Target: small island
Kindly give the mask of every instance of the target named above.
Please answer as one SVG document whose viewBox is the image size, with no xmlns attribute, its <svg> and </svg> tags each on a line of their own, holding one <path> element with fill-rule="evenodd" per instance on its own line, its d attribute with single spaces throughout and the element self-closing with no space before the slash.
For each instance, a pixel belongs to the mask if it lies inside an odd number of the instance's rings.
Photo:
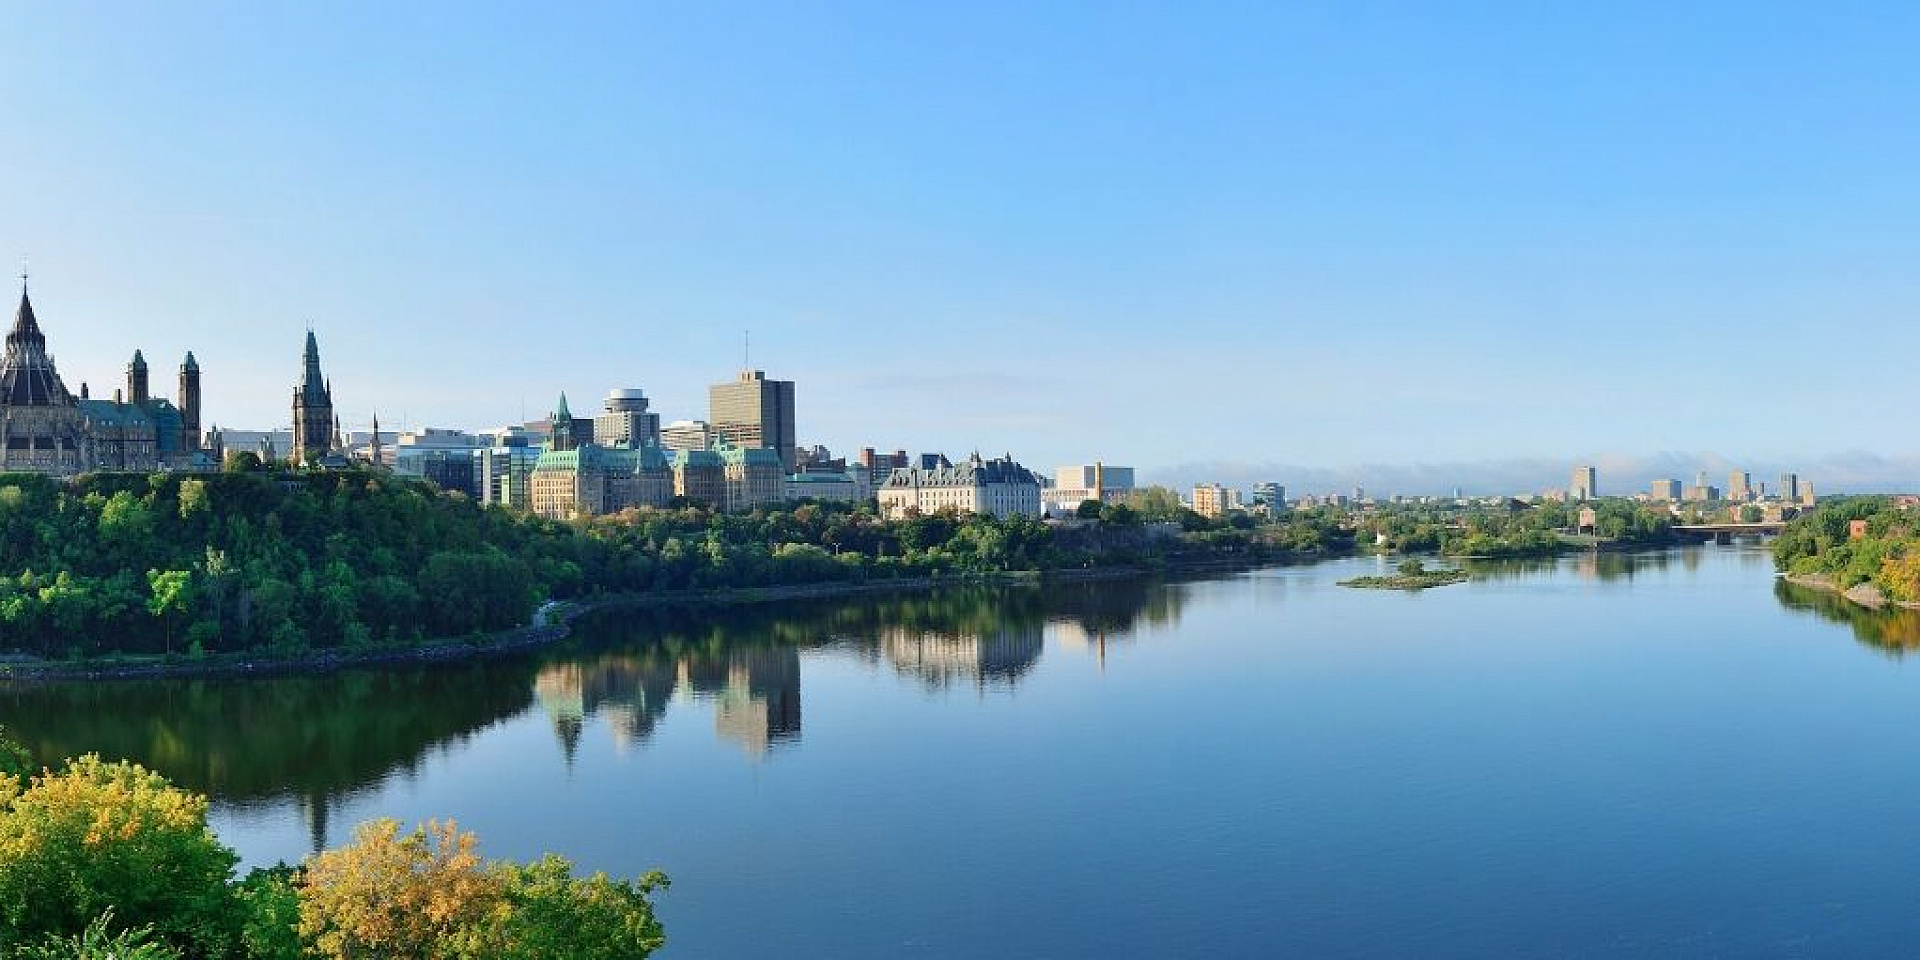
<svg viewBox="0 0 1920 960">
<path fill-rule="evenodd" d="M 1338 582 L 1338 586 L 1374 589 L 1423 590 L 1429 588 L 1464 582 L 1470 578 L 1467 572 L 1460 569 L 1427 569 L 1420 559 L 1408 559 L 1399 564 L 1396 575 L 1361 577 Z"/>
</svg>

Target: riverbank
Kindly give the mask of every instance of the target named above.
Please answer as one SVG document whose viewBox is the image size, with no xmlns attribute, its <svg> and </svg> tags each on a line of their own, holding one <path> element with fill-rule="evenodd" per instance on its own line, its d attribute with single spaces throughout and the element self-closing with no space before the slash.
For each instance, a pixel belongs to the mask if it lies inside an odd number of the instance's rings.
<svg viewBox="0 0 1920 960">
<path fill-rule="evenodd" d="M 74 661 L 59 661 L 22 658 L 0 661 L 0 685 L 202 676 L 262 676 L 325 672 L 358 667 L 445 662 L 510 654 L 558 643 L 572 635 L 574 623 L 583 616 L 615 610 L 659 606 L 738 606 L 809 600 L 851 598 L 929 591 L 962 586 L 1041 586 L 1047 584 L 1221 573 L 1254 568 L 1274 560 L 1234 563 L 1212 559 L 1191 564 L 1171 564 L 1163 568 L 1119 567 L 933 576 L 864 581 L 837 581 L 765 587 L 720 588 L 611 595 L 548 604 L 535 614 L 536 623 L 473 638 L 436 640 L 420 644 L 312 651 L 286 655 L 258 652 L 192 657 L 121 657 Z"/>
<path fill-rule="evenodd" d="M 1878 587 L 1870 583 L 1863 583 L 1844 590 L 1830 578 L 1824 575 L 1805 575 L 1783 574 L 1780 579 L 1793 585 L 1834 594 L 1856 605 L 1869 610 L 1878 611 L 1890 606 L 1901 609 L 1920 610 L 1920 603 L 1908 601 L 1897 601 L 1888 599 Z"/>
</svg>

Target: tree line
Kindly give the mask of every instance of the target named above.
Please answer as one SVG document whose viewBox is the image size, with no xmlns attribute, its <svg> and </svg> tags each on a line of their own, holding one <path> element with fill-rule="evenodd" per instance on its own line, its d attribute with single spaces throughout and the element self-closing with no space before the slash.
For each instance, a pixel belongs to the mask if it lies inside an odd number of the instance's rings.
<svg viewBox="0 0 1920 960">
<path fill-rule="evenodd" d="M 0 475 L 0 647 L 53 660 L 124 654 L 202 655 L 245 651 L 283 654 L 471 636 L 527 624 L 540 603 L 600 595 L 1125 565 L 1154 566 L 1198 555 L 1259 556 L 1336 549 L 1351 542 L 1351 532 L 1322 516 L 1276 523 L 1202 518 L 1150 493 L 1099 516 L 1094 529 L 1057 530 L 1031 517 L 940 514 L 887 521 L 867 505 L 811 503 L 732 514 L 690 506 L 560 522 L 477 502 L 419 481 L 373 472 L 300 472 L 263 469 L 204 475 L 93 474 L 65 482 L 29 475 Z M 1152 531 L 1154 525 L 1180 528 L 1172 538 Z"/>
</svg>

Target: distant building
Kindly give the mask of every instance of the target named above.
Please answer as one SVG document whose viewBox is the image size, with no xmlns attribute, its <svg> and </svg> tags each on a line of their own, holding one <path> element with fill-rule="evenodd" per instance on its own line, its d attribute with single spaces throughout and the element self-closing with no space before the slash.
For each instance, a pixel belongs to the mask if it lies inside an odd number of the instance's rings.
<svg viewBox="0 0 1920 960">
<path fill-rule="evenodd" d="M 1711 485 L 1702 483 L 1689 488 L 1683 494 L 1683 501 L 1699 503 L 1716 502 L 1721 499 L 1721 492 L 1718 488 Z"/>
<path fill-rule="evenodd" d="M 1597 471 L 1594 466 L 1587 465 L 1574 468 L 1567 496 L 1572 500 L 1583 501 L 1597 498 Z"/>
<path fill-rule="evenodd" d="M 1267 508 L 1271 512 L 1278 512 L 1286 507 L 1286 487 L 1272 480 L 1254 484 L 1251 490 L 1253 505 Z"/>
<path fill-rule="evenodd" d="M 84 383 L 78 397 L 68 392 L 56 368 L 24 284 L 13 327 L 5 339 L 4 359 L 0 359 L 0 471 L 69 476 L 90 470 L 205 469 L 213 463 L 200 447 L 200 368 L 190 352 L 180 368 L 178 406 L 150 393 L 148 367 L 138 350 L 127 368 L 127 387 L 111 400 L 92 400 Z"/>
<path fill-rule="evenodd" d="M 1799 479 L 1796 473 L 1783 473 L 1780 478 L 1777 494 L 1782 500 L 1791 503 L 1797 503 L 1802 499 Z"/>
<path fill-rule="evenodd" d="M 318 463 L 334 452 L 338 443 L 335 431 L 338 423 L 329 382 L 322 373 L 316 337 L 310 329 L 304 342 L 302 379 L 294 391 L 292 405 L 293 439 L 288 459 L 301 464 Z"/>
<path fill-rule="evenodd" d="M 481 497 L 478 481 L 478 465 L 472 451 L 452 451 L 440 450 L 419 455 L 412 462 L 415 474 L 431 482 L 445 490 L 461 492 L 476 500 Z"/>
<path fill-rule="evenodd" d="M 704 504 L 716 510 L 727 510 L 727 485 L 725 465 L 721 457 L 712 450 L 680 450 L 673 452 L 669 460 L 673 477 L 675 496 Z"/>
<path fill-rule="evenodd" d="M 1218 518 L 1241 508 L 1239 492 L 1215 483 L 1197 485 L 1192 489 L 1191 500 L 1191 507 L 1196 513 L 1209 518 Z"/>
<path fill-rule="evenodd" d="M 1658 501 L 1677 502 L 1681 500 L 1681 482 L 1673 479 L 1654 480 L 1651 485 L 1651 499 Z"/>
<path fill-rule="evenodd" d="M 678 420 L 670 423 L 660 429 L 660 443 L 663 449 L 670 451 L 695 450 L 710 450 L 717 436 L 706 421 L 694 420 Z"/>
<path fill-rule="evenodd" d="M 749 370 L 741 373 L 734 382 L 712 385 L 709 389 L 711 425 L 719 438 L 741 448 L 766 448 L 774 450 L 780 456 L 785 472 L 793 471 L 796 441 L 794 404 L 795 386 L 792 381 L 767 380 L 763 371 Z"/>
<path fill-rule="evenodd" d="M 639 507 L 661 507 L 674 496 L 672 474 L 665 454 L 654 444 L 635 449 L 605 447 L 590 443 L 568 450 L 548 450 L 540 455 L 530 476 L 530 509 L 538 515 L 551 518 L 601 515 Z"/>
<path fill-rule="evenodd" d="M 1730 474 L 1727 495 L 1728 499 L 1739 502 L 1747 502 L 1754 498 L 1750 472 L 1735 470 Z"/>
<path fill-rule="evenodd" d="M 786 495 L 786 472 L 784 463 L 774 450 L 763 447 L 742 447 L 729 444 L 722 440 L 714 450 L 722 462 L 725 481 L 725 498 L 723 508 L 733 512 L 783 502 Z"/>
<path fill-rule="evenodd" d="M 1810 481 L 1799 481 L 1797 485 L 1798 489 L 1798 496 L 1796 502 L 1803 506 L 1810 507 L 1817 505 L 1813 485 Z"/>
<path fill-rule="evenodd" d="M 571 414 L 566 396 L 563 391 L 559 396 L 556 410 L 548 417 L 551 426 L 549 446 L 552 450 L 566 452 L 595 442 L 593 419 L 575 417 Z"/>
<path fill-rule="evenodd" d="M 649 403 L 643 392 L 636 388 L 612 390 L 604 401 L 604 411 L 594 418 L 594 439 L 597 444 L 608 447 L 631 449 L 660 445 L 661 424 L 658 414 L 648 411 Z"/>
<path fill-rule="evenodd" d="M 1074 512 L 1082 502 L 1093 501 L 1105 504 L 1122 503 L 1134 490 L 1134 469 L 1130 467 L 1114 467 L 1098 463 L 1090 465 L 1061 466 L 1056 471 L 1053 484 L 1042 492 L 1043 505 L 1051 512 L 1065 514 Z"/>
<path fill-rule="evenodd" d="M 999 516 L 1017 515 L 1038 516 L 1041 511 L 1039 478 L 1009 457 L 986 460 L 976 454 L 961 464 L 928 469 L 913 467 L 896 469 L 876 491 L 882 516 L 896 519 L 913 514 L 930 514 L 948 510 Z"/>
<path fill-rule="evenodd" d="M 813 500 L 835 502 L 860 502 L 868 498 L 871 488 L 861 483 L 855 474 L 857 467 L 846 471 L 803 471 L 787 477 L 785 481 L 785 498 L 790 501 Z"/>
<path fill-rule="evenodd" d="M 904 450 L 898 450 L 890 454 L 878 454 L 873 447 L 862 448 L 859 458 L 859 467 L 867 472 L 870 489 L 876 489 L 884 483 L 894 470 L 912 466 L 912 462 Z"/>
<path fill-rule="evenodd" d="M 530 509 L 530 478 L 542 451 L 535 443 L 532 435 L 519 427 L 498 431 L 494 445 L 473 451 L 474 467 L 474 483 L 480 500 L 485 504 Z"/>
</svg>

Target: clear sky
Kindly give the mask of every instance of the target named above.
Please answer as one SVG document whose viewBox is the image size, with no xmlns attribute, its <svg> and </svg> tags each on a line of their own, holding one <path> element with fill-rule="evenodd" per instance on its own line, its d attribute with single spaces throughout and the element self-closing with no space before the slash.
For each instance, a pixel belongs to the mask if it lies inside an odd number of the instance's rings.
<svg viewBox="0 0 1920 960">
<path fill-rule="evenodd" d="M 35 302 L 68 385 L 110 389 L 135 346 L 167 374 L 190 347 L 204 365 L 210 419 L 239 428 L 284 424 L 306 324 L 316 328 L 346 421 L 480 427 L 545 413 L 564 389 L 577 413 L 615 386 L 643 387 L 665 418 L 705 417 L 705 385 L 734 375 L 750 327 L 753 365 L 798 382 L 801 439 L 835 446 L 1012 452 L 1030 462 L 1400 464 L 1704 450 L 1770 462 L 1853 451 L 1911 454 L 1920 274 L 1920 4 L 959 3 L 267 4 L 0 3 L 0 251 L 31 255 Z"/>
</svg>

